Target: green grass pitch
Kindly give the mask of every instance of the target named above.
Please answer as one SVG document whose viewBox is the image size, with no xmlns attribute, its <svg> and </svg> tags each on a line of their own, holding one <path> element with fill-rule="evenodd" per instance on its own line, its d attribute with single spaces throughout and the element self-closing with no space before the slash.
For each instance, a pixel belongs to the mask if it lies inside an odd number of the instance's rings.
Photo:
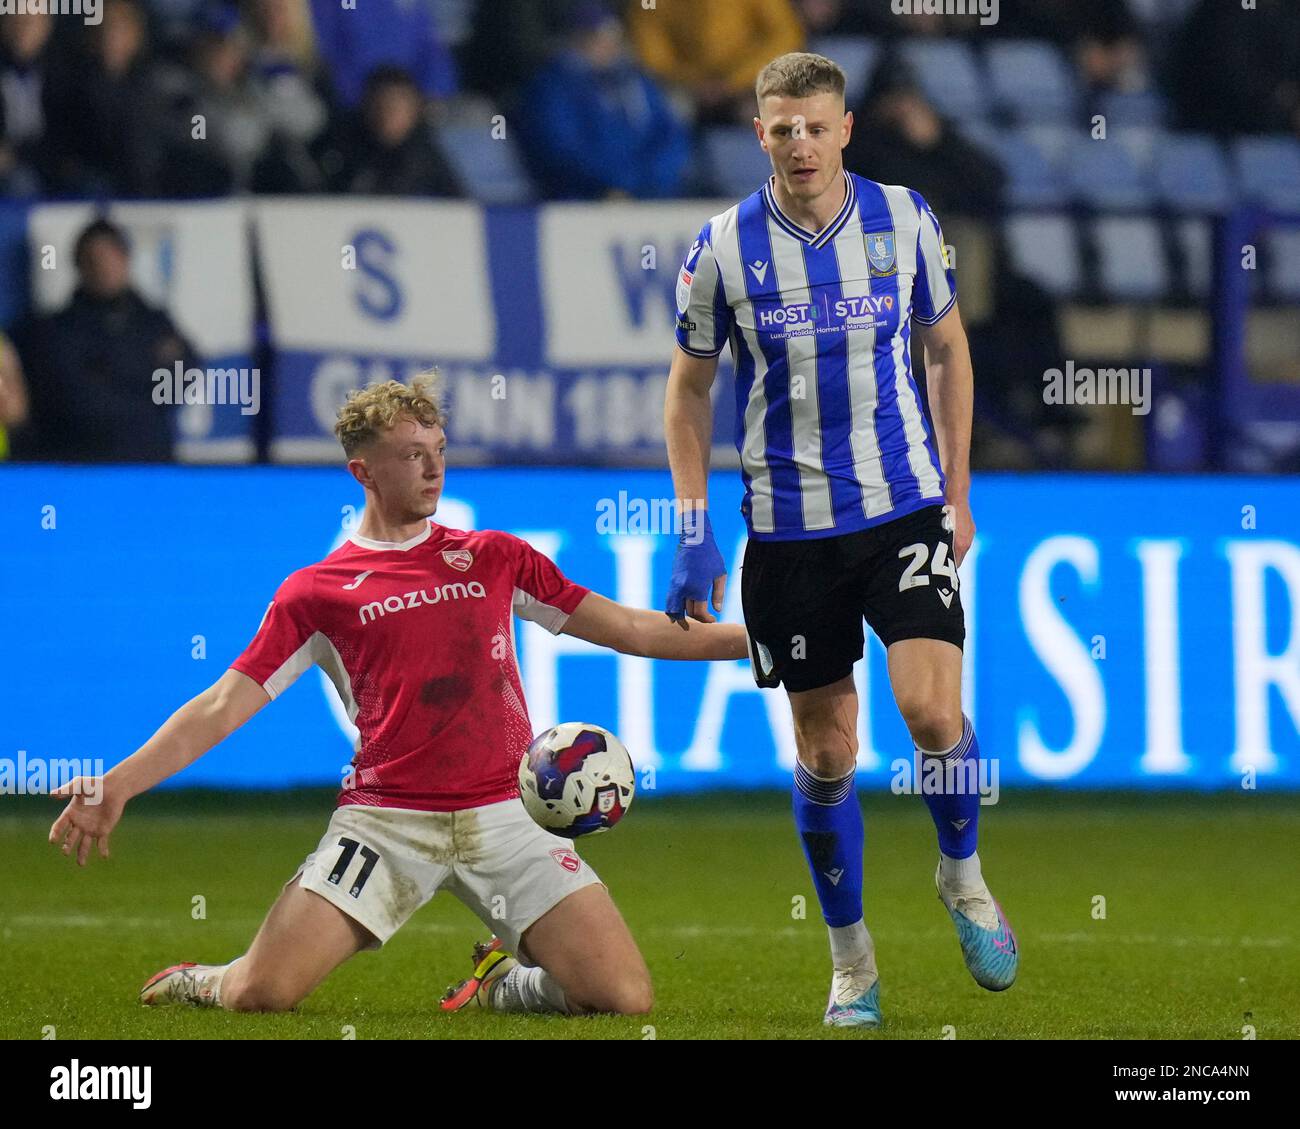
<svg viewBox="0 0 1300 1129">
<path fill-rule="evenodd" d="M 1300 1038 L 1300 798 L 1249 792 L 1214 795 L 1061 794 L 1004 790 L 1000 804 L 982 811 L 981 856 L 990 886 L 1007 911 L 1023 949 L 1019 982 L 1005 994 L 979 990 L 963 967 L 954 931 L 934 892 L 935 834 L 920 797 L 866 794 L 866 919 L 876 941 L 886 1028 L 878 1032 L 828 1031 L 820 1023 L 830 977 L 826 935 L 791 823 L 788 796 L 775 794 L 642 797 L 617 831 L 578 844 L 610 887 L 647 957 L 658 999 L 650 1017 L 565 1018 L 438 1012 L 443 987 L 466 975 L 470 945 L 484 934 L 476 919 L 449 895 L 436 897 L 379 953 L 363 953 L 340 968 L 292 1014 L 258 1015 L 138 1006 L 136 992 L 150 973 L 181 960 L 225 962 L 244 950 L 283 882 L 317 842 L 333 805 L 331 793 L 173 793 L 142 797 L 130 805 L 113 841 L 114 858 L 79 869 L 44 841 L 59 804 L 46 798 L 8 798 L 0 809 L 0 954 L 0 1037 L 38 1039 L 52 1025 L 56 1039 L 299 1038 L 550 1038 L 1166 1038 L 1241 1039 L 1248 1024 L 1260 1039 Z M 206 899 L 206 919 L 190 915 L 195 894 Z"/>
</svg>

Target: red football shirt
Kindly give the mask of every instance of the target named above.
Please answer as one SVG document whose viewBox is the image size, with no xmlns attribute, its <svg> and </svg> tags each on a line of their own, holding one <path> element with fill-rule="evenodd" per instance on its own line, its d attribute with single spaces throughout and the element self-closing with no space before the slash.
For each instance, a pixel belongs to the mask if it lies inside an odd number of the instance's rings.
<svg viewBox="0 0 1300 1129">
<path fill-rule="evenodd" d="M 280 585 L 252 643 L 231 666 L 259 683 L 274 700 L 314 663 L 330 677 L 360 734 L 350 777 L 337 803 L 447 812 L 495 802 L 517 795 L 517 767 L 532 735 L 515 654 L 513 614 L 558 633 L 589 590 L 568 580 L 551 561 L 518 537 L 499 531 L 460 532 L 431 522 L 426 531 L 403 543 L 378 542 L 354 535 L 319 563 L 294 572 Z"/>
</svg>

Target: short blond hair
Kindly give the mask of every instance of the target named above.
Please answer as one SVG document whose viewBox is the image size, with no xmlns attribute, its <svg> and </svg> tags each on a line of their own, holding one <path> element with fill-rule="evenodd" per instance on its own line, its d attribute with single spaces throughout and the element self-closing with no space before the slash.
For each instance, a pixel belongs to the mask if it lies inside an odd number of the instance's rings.
<svg viewBox="0 0 1300 1129">
<path fill-rule="evenodd" d="M 844 97 L 846 79 L 843 70 L 829 58 L 811 52 L 791 52 L 778 57 L 770 62 L 760 71 L 755 84 L 756 97 L 760 105 L 764 98 L 770 96 L 783 96 L 797 98 L 828 92 Z"/>
<path fill-rule="evenodd" d="M 339 410 L 334 432 L 349 459 L 375 439 L 380 431 L 389 430 L 402 418 L 410 418 L 424 426 L 446 426 L 446 413 L 441 402 L 441 391 L 439 375 L 436 369 L 415 376 L 408 385 L 395 380 L 372 383 L 364 389 L 351 391 Z"/>
</svg>

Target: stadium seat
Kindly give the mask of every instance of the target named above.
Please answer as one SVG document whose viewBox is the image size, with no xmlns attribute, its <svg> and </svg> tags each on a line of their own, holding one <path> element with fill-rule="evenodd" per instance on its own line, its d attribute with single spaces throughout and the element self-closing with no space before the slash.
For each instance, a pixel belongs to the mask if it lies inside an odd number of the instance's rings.
<svg viewBox="0 0 1300 1129">
<path fill-rule="evenodd" d="M 916 40 L 905 43 L 901 49 L 902 55 L 926 95 L 942 115 L 956 121 L 986 118 L 989 110 L 985 77 L 975 52 L 967 43 L 955 40 Z"/>
<path fill-rule="evenodd" d="M 881 49 L 877 41 L 857 36 L 827 36 L 817 40 L 808 48 L 812 52 L 823 55 L 838 64 L 845 73 L 846 82 L 845 97 L 846 106 L 851 109 L 858 107 L 863 99 L 880 57 Z"/>
<path fill-rule="evenodd" d="M 1163 125 L 1168 115 L 1168 103 L 1162 95 L 1155 91 L 1131 92 L 1112 91 L 1102 94 L 1098 101 L 1098 110 L 1106 119 L 1108 130 L 1120 126 L 1140 126 L 1155 127 Z"/>
<path fill-rule="evenodd" d="M 1184 265 L 1183 281 L 1190 296 L 1196 299 L 1205 299 L 1210 295 L 1213 266 L 1213 238 L 1210 223 L 1206 218 L 1188 216 L 1179 220 L 1176 229 Z"/>
<path fill-rule="evenodd" d="M 1044 41 L 1016 40 L 989 44 L 987 51 L 987 66 L 997 103 L 1019 122 L 1066 121 L 1076 118 L 1078 104 L 1077 88 L 1072 68 L 1056 46 Z"/>
<path fill-rule="evenodd" d="M 704 155 L 713 189 L 727 198 L 743 198 L 748 196 L 770 177 L 772 170 L 770 159 L 758 144 L 752 126 L 723 126 L 708 129 L 704 136 Z"/>
<path fill-rule="evenodd" d="M 1105 217 L 1095 221 L 1093 231 L 1098 259 L 1099 282 L 1106 298 L 1119 301 L 1152 301 L 1163 297 L 1169 289 L 1169 272 L 1163 243 L 1157 223 L 1149 217 Z"/>
<path fill-rule="evenodd" d="M 1067 148 L 1064 166 L 1069 184 L 1077 201 L 1093 208 L 1111 210 L 1149 208 L 1154 199 L 1146 178 L 1128 148 L 1116 138 L 1095 140 L 1086 132 L 1075 136 Z"/>
<path fill-rule="evenodd" d="M 1015 207 L 1060 207 L 1067 199 L 1066 187 L 1055 160 L 1032 134 L 1025 131 L 990 133 L 988 139 L 1007 176 L 1007 196 L 1009 204 Z"/>
<path fill-rule="evenodd" d="M 487 204 L 517 204 L 535 198 L 534 188 L 510 136 L 493 138 L 490 124 L 457 123 L 443 126 L 438 133 L 439 144 L 468 192 L 474 199 Z"/>
<path fill-rule="evenodd" d="M 1168 134 L 1156 145 L 1153 161 L 1156 194 L 1160 202 L 1179 211 L 1195 213 L 1223 213 L 1233 205 L 1234 197 L 1231 173 L 1220 146 L 1212 137 L 1196 134 Z"/>
<path fill-rule="evenodd" d="M 1300 302 L 1300 228 L 1277 228 L 1268 234 L 1266 243 L 1268 260 L 1268 287 L 1273 297 L 1286 302 Z"/>
<path fill-rule="evenodd" d="M 1300 212 L 1300 142 L 1288 137 L 1249 137 L 1238 140 L 1235 149 L 1235 161 L 1241 194 L 1247 200 L 1282 212 Z"/>
<path fill-rule="evenodd" d="M 1081 260 L 1077 234 L 1073 221 L 1064 214 L 1013 215 L 1006 223 L 1005 232 L 1008 250 L 1013 268 L 1037 283 L 1056 298 L 1071 297 L 1080 290 L 1082 282 Z"/>
</svg>

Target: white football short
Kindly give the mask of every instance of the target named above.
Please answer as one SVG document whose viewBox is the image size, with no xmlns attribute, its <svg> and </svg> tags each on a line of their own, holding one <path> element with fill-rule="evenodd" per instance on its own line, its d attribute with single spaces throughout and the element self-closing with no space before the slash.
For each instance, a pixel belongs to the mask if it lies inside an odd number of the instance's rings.
<svg viewBox="0 0 1300 1129">
<path fill-rule="evenodd" d="M 301 878 L 302 887 L 321 895 L 371 932 L 377 940 L 367 947 L 376 950 L 441 889 L 454 895 L 483 921 L 484 925 L 503 941 L 508 951 L 517 952 L 521 934 L 534 922 L 570 894 L 601 880 L 576 852 L 571 841 L 544 830 L 531 819 L 518 799 L 447 813 L 353 805 L 336 808 L 321 842 L 285 886 Z"/>
</svg>

